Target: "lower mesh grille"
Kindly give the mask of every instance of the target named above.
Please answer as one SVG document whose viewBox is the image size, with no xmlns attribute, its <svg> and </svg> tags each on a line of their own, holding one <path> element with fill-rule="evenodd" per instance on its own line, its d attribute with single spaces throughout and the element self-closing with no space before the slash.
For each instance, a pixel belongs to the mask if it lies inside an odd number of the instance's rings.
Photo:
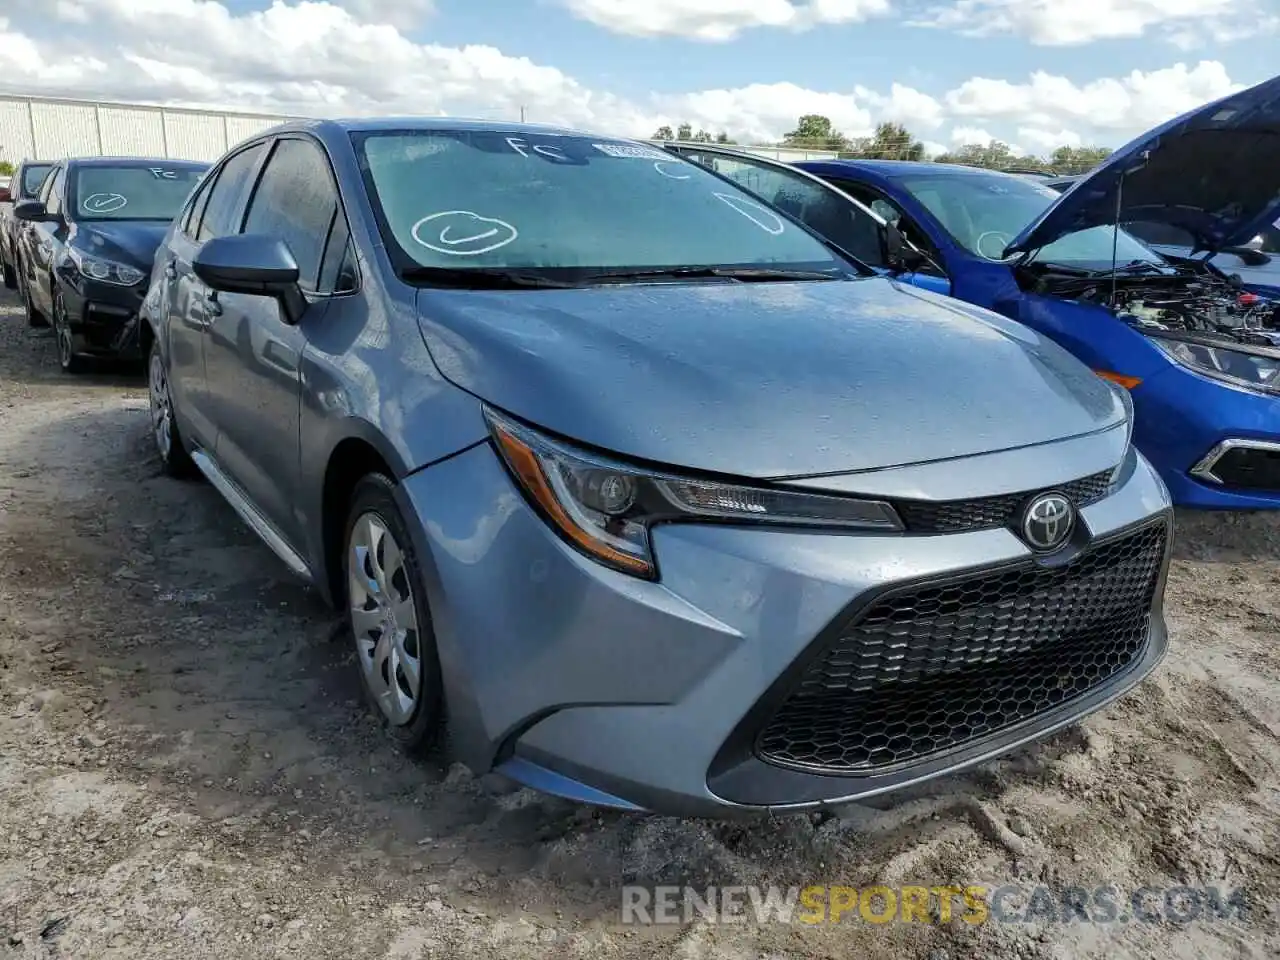
<svg viewBox="0 0 1280 960">
<path fill-rule="evenodd" d="M 1150 613 L 1166 546 L 1167 526 L 1162 522 L 1098 545 L 1059 568 L 1046 568 L 1032 561 L 946 583 L 917 585 L 884 595 L 852 620 L 812 664 L 757 738 L 755 751 L 762 759 L 787 766 L 853 775 L 914 761 L 1019 724 L 1084 694 L 1118 674 L 1139 659 L 1147 642 Z"/>
</svg>

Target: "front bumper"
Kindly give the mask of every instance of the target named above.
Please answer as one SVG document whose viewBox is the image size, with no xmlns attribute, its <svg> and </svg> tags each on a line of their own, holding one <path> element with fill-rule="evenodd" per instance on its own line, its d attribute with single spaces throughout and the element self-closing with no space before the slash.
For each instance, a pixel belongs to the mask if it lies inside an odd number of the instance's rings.
<svg viewBox="0 0 1280 960">
<path fill-rule="evenodd" d="M 893 587 L 1029 561 L 1030 551 L 1006 528 L 942 535 L 835 534 L 717 525 L 669 525 L 653 531 L 662 582 L 642 582 L 602 567 L 565 545 L 528 506 L 487 444 L 409 476 L 398 489 L 425 568 L 444 677 L 452 741 L 461 759 L 475 770 L 498 769 L 533 786 L 587 802 L 680 814 L 711 816 L 814 808 L 864 798 L 970 766 L 1077 720 L 1132 687 L 1157 664 L 1166 646 L 1161 600 L 1172 532 L 1163 547 L 1140 654 L 1128 667 L 1079 697 L 1033 717 L 875 775 L 833 775 L 762 761 L 749 744 L 761 711 L 853 608 Z M 1147 463 L 1136 455 L 1133 468 L 1118 491 L 1080 511 L 1085 538 L 1104 539 L 1147 523 L 1172 523 L 1166 490 Z"/>
<path fill-rule="evenodd" d="M 1135 441 L 1168 485 L 1174 505 L 1201 509 L 1280 509 L 1280 464 L 1273 463 L 1280 448 L 1280 397 L 1233 387 L 1171 363 L 1132 391 L 1135 408 Z"/>
<path fill-rule="evenodd" d="M 78 354 L 132 360 L 141 358 L 139 334 L 139 313 L 146 290 L 146 282 L 128 288 L 85 278 L 77 273 L 73 279 L 59 274 L 74 352 Z"/>
</svg>

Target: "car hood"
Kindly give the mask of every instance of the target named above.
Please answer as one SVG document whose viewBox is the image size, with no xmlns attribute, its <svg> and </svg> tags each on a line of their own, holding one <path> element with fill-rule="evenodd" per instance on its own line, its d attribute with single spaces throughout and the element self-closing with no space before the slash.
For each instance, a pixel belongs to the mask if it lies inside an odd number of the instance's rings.
<svg viewBox="0 0 1280 960">
<path fill-rule="evenodd" d="M 78 249 L 95 256 L 126 263 L 149 272 L 157 249 L 170 226 L 167 222 L 121 220 L 108 222 L 78 223 L 72 242 Z"/>
<path fill-rule="evenodd" d="M 1106 384 L 1072 356 L 1028 329 L 979 308 L 881 278 L 842 282 L 655 284 L 545 291 L 492 292 L 420 290 L 419 321 L 427 345 L 445 378 L 489 403 L 564 438 L 635 459 L 702 471 L 756 478 L 781 478 L 856 471 L 999 451 L 1088 433 L 1123 422 L 1123 405 Z"/>
<path fill-rule="evenodd" d="M 1277 77 L 1182 115 L 1130 142 L 1064 192 L 1061 197 L 1006 247 L 1006 257 L 1041 248 L 1070 233 L 1096 226 L 1138 221 L 1163 223 L 1186 230 L 1195 240 L 1197 251 L 1213 251 L 1247 242 L 1264 225 L 1280 217 L 1280 81 Z"/>
</svg>

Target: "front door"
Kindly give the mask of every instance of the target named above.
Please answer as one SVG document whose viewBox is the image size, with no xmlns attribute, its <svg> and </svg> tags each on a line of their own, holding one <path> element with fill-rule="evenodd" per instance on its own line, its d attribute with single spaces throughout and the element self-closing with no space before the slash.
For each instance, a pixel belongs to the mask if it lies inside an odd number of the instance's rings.
<svg viewBox="0 0 1280 960">
<path fill-rule="evenodd" d="M 300 269 L 300 285 L 310 304 L 297 325 L 287 323 L 275 299 L 243 294 L 218 293 L 214 299 L 204 350 L 210 413 L 217 427 L 216 460 L 284 539 L 295 547 L 303 542 L 299 492 L 301 361 L 309 330 L 323 322 L 332 288 L 322 289 L 321 268 L 336 220 L 340 220 L 338 195 L 327 156 L 316 142 L 308 138 L 277 139 L 250 198 L 241 232 L 278 238 L 288 245 Z"/>
</svg>

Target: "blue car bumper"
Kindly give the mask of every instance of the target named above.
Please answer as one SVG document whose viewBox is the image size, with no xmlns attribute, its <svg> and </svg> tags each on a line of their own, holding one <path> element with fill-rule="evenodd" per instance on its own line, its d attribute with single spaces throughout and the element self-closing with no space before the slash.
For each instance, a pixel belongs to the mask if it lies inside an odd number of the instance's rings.
<svg viewBox="0 0 1280 960">
<path fill-rule="evenodd" d="M 1172 363 L 1167 368 L 1143 381 L 1132 393 L 1136 411 L 1135 442 L 1161 474 L 1176 505 L 1207 509 L 1280 509 L 1280 398 L 1237 388 L 1202 376 Z"/>
</svg>

